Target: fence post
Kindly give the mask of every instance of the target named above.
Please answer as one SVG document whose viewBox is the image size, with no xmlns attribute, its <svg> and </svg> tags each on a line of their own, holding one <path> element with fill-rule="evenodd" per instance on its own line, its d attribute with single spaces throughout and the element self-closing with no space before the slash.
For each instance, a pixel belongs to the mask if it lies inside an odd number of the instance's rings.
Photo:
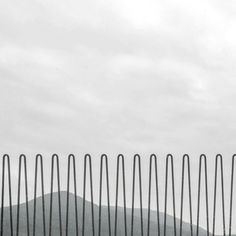
<svg viewBox="0 0 236 236">
<path fill-rule="evenodd" d="M 102 235 L 101 234 L 101 217 L 102 193 L 102 184 L 103 180 L 102 176 L 103 170 L 103 162 L 105 159 L 105 164 L 106 178 L 107 186 L 106 184 L 107 194 L 108 214 L 108 220 L 109 236 L 111 236 L 111 225 L 110 208 L 110 199 L 109 190 L 110 192 L 109 185 L 109 180 L 108 163 L 108 159 L 106 154 L 104 154 L 101 156 L 100 169 L 100 178 L 99 195 L 99 221 L 98 236 Z"/>
<path fill-rule="evenodd" d="M 35 171 L 34 192 L 34 204 L 33 221 L 33 236 L 35 236 L 36 218 L 36 206 L 37 188 L 37 184 L 38 166 L 38 161 L 40 164 L 41 168 L 41 188 L 42 200 L 42 204 L 43 222 L 43 231 L 45 236 L 46 234 L 46 228 L 45 211 L 45 207 L 44 190 L 44 182 L 43 165 L 43 159 L 42 155 L 38 154 L 39 155 L 36 155 L 35 167 Z"/>
<path fill-rule="evenodd" d="M 77 199 L 77 194 L 76 177 L 76 171 L 75 156 L 72 154 L 71 153 L 68 157 L 68 169 L 67 174 L 68 172 L 67 179 L 67 196 L 66 213 L 66 236 L 68 236 L 68 232 L 69 216 L 69 198 L 70 180 L 70 169 L 71 158 L 72 160 L 73 171 L 74 183 L 74 196 L 75 212 L 76 230 L 76 235 L 78 236 L 79 232 L 78 227 L 78 216 Z"/>
<path fill-rule="evenodd" d="M 165 188 L 165 201 L 164 218 L 164 236 L 166 236 L 166 225 L 167 207 L 167 201 L 168 183 L 168 170 L 169 158 L 170 160 L 171 166 L 172 184 L 172 191 L 173 209 L 174 231 L 174 236 L 177 236 L 176 231 L 176 220 L 175 197 L 175 192 L 174 175 L 174 169 L 173 156 L 170 154 L 168 154 L 166 158 L 166 171 Z"/>
<path fill-rule="evenodd" d="M 132 206 L 131 223 L 131 236 L 133 236 L 134 212 L 134 204 L 135 186 L 135 177 L 136 163 L 136 159 L 138 159 L 138 164 L 139 170 L 138 168 L 139 178 L 139 184 L 140 202 L 140 212 L 141 230 L 141 236 L 145 235 L 144 234 L 143 229 L 143 214 L 142 197 L 142 179 L 141 168 L 141 164 L 140 155 L 136 154 L 134 157 L 133 162 L 133 177 L 132 194 Z"/>
<path fill-rule="evenodd" d="M 204 160 L 205 174 L 205 188 L 206 206 L 206 210 L 207 228 L 207 236 L 209 236 L 209 213 L 208 196 L 208 188 L 207 171 L 207 164 L 206 155 L 202 154 L 200 157 L 199 162 L 199 173 L 198 190 L 198 197 L 197 214 L 197 236 L 199 236 L 199 216 L 200 210 L 200 199 L 201 193 L 200 195 L 201 185 L 201 176 L 202 164 L 202 160 Z"/>
<path fill-rule="evenodd" d="M 2 188 L 1 211 L 1 236 L 3 236 L 3 228 L 4 210 L 4 201 L 5 183 L 5 164 L 7 161 L 8 177 L 8 182 L 9 198 L 10 216 L 10 220 L 11 236 L 13 236 L 13 225 L 12 208 L 12 199 L 11 182 L 11 172 L 10 163 L 10 159 L 9 155 L 5 154 L 2 158 Z"/>
<path fill-rule="evenodd" d="M 119 181 L 119 174 L 120 158 L 121 160 L 122 171 L 123 189 L 123 195 L 124 213 L 124 220 L 125 236 L 127 236 L 127 221 L 126 204 L 126 196 L 125 179 L 125 169 L 124 156 L 121 154 L 119 154 L 117 158 L 117 163 L 116 180 L 116 191 L 115 208 L 115 223 L 114 232 L 114 236 L 117 236 L 117 217 L 118 205 Z"/>
<path fill-rule="evenodd" d="M 223 229 L 223 234 L 224 236 L 226 235 L 225 230 L 225 212 L 224 195 L 224 186 L 223 169 L 223 163 L 222 156 L 219 154 L 217 154 L 215 161 L 215 175 L 214 192 L 214 199 L 213 216 L 213 236 L 215 236 L 215 226 L 216 208 L 216 202 L 217 188 L 217 184 L 218 164 L 218 160 L 220 160 L 220 164 L 221 178 L 221 189 L 222 205 Z"/>
<path fill-rule="evenodd" d="M 54 163 L 56 159 L 57 178 L 58 196 L 58 204 L 59 216 L 59 220 L 60 236 L 62 236 L 62 223 L 61 208 L 61 204 L 60 187 L 60 175 L 59 162 L 59 158 L 57 154 L 53 154 L 51 164 L 51 184 L 50 201 L 50 210 L 49 227 L 49 236 L 51 236 L 52 226 L 52 213 L 53 195 L 53 189 L 54 171 Z"/>
<path fill-rule="evenodd" d="M 229 236 L 233 235 L 232 234 L 232 216 L 233 200 L 233 192 L 234 176 L 234 166 L 236 154 L 234 154 L 232 158 L 231 177 L 231 183 L 230 198 L 230 211 L 229 215 L 230 213 L 229 220 Z"/>
<path fill-rule="evenodd" d="M 152 165 L 154 159 L 154 171 L 155 171 L 156 195 L 157 213 L 157 222 L 158 232 L 158 236 L 160 236 L 160 223 L 159 206 L 159 197 L 158 180 L 157 162 L 157 158 L 155 154 L 153 154 L 150 156 L 149 169 L 149 183 L 148 200 L 148 215 L 147 232 L 147 236 L 151 235 L 150 234 L 150 211 L 151 197 L 151 193 L 152 171 Z"/>
<path fill-rule="evenodd" d="M 24 166 L 25 185 L 26 204 L 26 218 L 27 224 L 26 222 L 27 230 L 27 234 L 28 236 L 30 235 L 29 226 L 29 216 L 28 199 L 28 189 L 27 172 L 27 165 L 26 156 L 24 155 L 20 155 L 19 160 L 19 169 L 18 182 L 18 186 L 17 209 L 17 222 L 16 235 L 18 236 L 19 234 L 19 229 L 20 205 L 20 199 L 21 181 L 21 172 L 22 160 L 23 158 Z"/>
<path fill-rule="evenodd" d="M 83 211 L 82 228 L 82 236 L 84 236 L 85 230 L 85 212 L 86 194 L 86 180 L 87 162 L 87 158 L 89 162 L 90 178 L 90 184 L 91 202 L 91 208 L 92 222 L 92 226 L 93 236 L 95 236 L 95 232 L 94 215 L 94 211 L 93 194 L 93 189 L 92 172 L 92 165 L 91 156 L 88 154 L 86 154 L 84 158 L 84 177 L 83 194 Z"/>
<path fill-rule="evenodd" d="M 187 173 L 188 181 L 189 197 L 189 201 L 190 225 L 191 236 L 193 236 L 193 232 L 192 217 L 192 205 L 191 188 L 191 179 L 190 162 L 189 155 L 185 154 L 183 157 L 182 162 L 182 176 L 181 193 L 181 205 L 180 212 L 181 210 L 180 217 L 180 236 L 182 236 L 182 232 L 183 218 L 183 204 L 184 186 L 185 168 L 185 163 L 187 160 L 188 175 Z"/>
</svg>

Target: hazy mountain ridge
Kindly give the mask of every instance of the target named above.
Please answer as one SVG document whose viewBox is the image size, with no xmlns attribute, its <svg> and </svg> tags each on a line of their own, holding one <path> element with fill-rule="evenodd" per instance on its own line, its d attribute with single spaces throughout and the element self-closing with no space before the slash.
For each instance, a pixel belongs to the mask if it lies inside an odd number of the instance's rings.
<svg viewBox="0 0 236 236">
<path fill-rule="evenodd" d="M 52 229 L 52 235 L 60 235 L 58 204 L 57 193 L 53 193 L 53 206 Z M 76 235 L 74 202 L 74 195 L 70 193 L 69 198 L 70 202 L 69 207 L 69 222 L 68 235 L 71 236 Z M 42 204 L 42 197 L 37 198 L 36 230 L 36 235 L 43 235 Z M 92 226 L 90 202 L 86 201 L 85 224 L 85 236 L 92 236 Z M 20 230 L 19 236 L 27 235 L 26 221 L 25 206 L 25 202 L 20 205 Z M 107 207 L 103 205 L 102 210 L 101 233 L 102 236 L 109 236 L 108 226 Z M 61 192 L 62 227 L 63 231 L 65 235 L 66 217 L 67 192 Z M 124 236 L 124 218 L 123 207 L 118 207 L 117 236 Z M 157 224 L 156 211 L 151 211 L 150 218 L 150 236 L 157 235 Z M 141 235 L 140 219 L 139 214 L 139 209 L 135 209 L 134 214 L 134 235 L 137 236 Z M 9 209 L 7 206 L 4 210 L 4 236 L 10 235 Z M 79 233 L 81 236 L 82 230 L 82 214 L 83 200 L 81 197 L 77 197 L 78 209 Z M 49 233 L 49 212 L 50 194 L 45 194 L 46 232 Z M 174 235 L 173 220 L 173 216 L 167 215 L 167 232 L 166 236 L 170 236 Z M 32 199 L 29 203 L 30 232 L 32 235 L 33 227 L 33 216 L 34 202 Z M 98 213 L 99 209 L 98 205 L 94 204 L 95 230 L 96 236 L 98 231 Z M 128 235 L 130 235 L 131 225 L 131 209 L 127 207 L 127 223 Z M 183 221 L 183 227 L 182 236 L 190 236 L 190 225 Z M 114 225 L 115 207 L 111 207 L 111 227 L 112 235 L 114 235 Z M 147 235 L 147 209 L 143 209 L 144 229 L 144 235 Z M 14 233 L 16 233 L 16 226 L 17 206 L 13 205 L 13 215 Z M 161 235 L 163 235 L 164 221 L 164 214 L 160 212 L 160 225 Z M 203 236 L 207 235 L 205 229 L 199 228 L 199 236 Z M 180 221 L 176 217 L 177 235 L 179 235 L 179 229 Z M 194 235 L 196 231 L 196 226 L 193 225 Z"/>
</svg>

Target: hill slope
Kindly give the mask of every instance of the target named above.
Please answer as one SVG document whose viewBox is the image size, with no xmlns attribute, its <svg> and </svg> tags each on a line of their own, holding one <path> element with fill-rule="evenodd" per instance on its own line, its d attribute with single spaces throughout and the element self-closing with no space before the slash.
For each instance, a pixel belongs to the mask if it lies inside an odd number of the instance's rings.
<svg viewBox="0 0 236 236">
<path fill-rule="evenodd" d="M 52 235 L 56 236 L 60 235 L 57 193 L 53 193 L 53 206 L 52 229 Z M 69 195 L 70 200 L 69 213 L 69 222 L 68 235 L 71 236 L 76 235 L 74 200 L 74 194 Z M 43 235 L 43 226 L 41 196 L 37 200 L 36 235 Z M 90 202 L 86 201 L 85 224 L 85 236 L 92 236 L 92 224 L 91 217 Z M 101 236 L 108 236 L 109 234 L 108 228 L 107 207 L 103 206 L 102 209 Z M 20 221 L 20 236 L 27 235 L 26 220 L 25 207 L 25 203 L 21 204 Z M 119 207 L 118 209 L 117 236 L 124 236 L 124 227 L 123 208 Z M 63 235 L 65 234 L 66 216 L 66 202 L 67 192 L 61 192 L 62 216 L 62 221 Z M 134 236 L 141 236 L 140 223 L 139 210 L 135 208 L 134 227 Z M 10 235 L 9 209 L 8 207 L 4 209 L 4 235 Z M 151 210 L 150 235 L 151 236 L 157 235 L 156 212 Z M 77 196 L 79 223 L 79 233 L 81 236 L 82 230 L 82 213 L 83 199 Z M 49 231 L 49 213 L 50 193 L 45 196 L 46 224 L 47 235 Z M 167 232 L 166 236 L 170 236 L 174 235 L 173 221 L 173 217 L 168 215 L 167 218 Z M 32 235 L 33 227 L 33 210 L 34 202 L 29 200 L 30 228 L 30 232 Z M 98 229 L 98 213 L 99 209 L 97 205 L 94 204 L 95 228 L 96 236 Z M 183 229 L 182 236 L 190 236 L 190 225 L 187 223 L 183 223 Z M 127 217 L 128 235 L 130 235 L 131 215 L 131 209 L 127 209 Z M 147 235 L 147 209 L 143 209 L 144 223 L 144 235 Z M 115 208 L 111 206 L 111 215 L 112 235 L 114 235 L 114 222 Z M 16 217 L 17 207 L 13 205 L 13 215 L 14 231 L 16 231 Z M 160 212 L 160 221 L 161 235 L 163 235 L 164 218 L 164 214 Z M 205 236 L 207 231 L 200 229 L 199 236 Z M 177 235 L 179 235 L 179 220 L 176 218 L 177 226 Z M 196 231 L 196 227 L 194 226 L 194 234 Z"/>
</svg>

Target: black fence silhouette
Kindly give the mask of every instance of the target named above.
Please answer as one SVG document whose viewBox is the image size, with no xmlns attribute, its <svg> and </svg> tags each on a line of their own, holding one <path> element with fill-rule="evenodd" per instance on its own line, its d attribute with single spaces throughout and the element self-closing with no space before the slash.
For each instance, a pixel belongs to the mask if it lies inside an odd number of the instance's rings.
<svg viewBox="0 0 236 236">
<path fill-rule="evenodd" d="M 176 179 L 174 173 L 174 157 L 170 154 L 167 155 L 165 161 L 165 174 L 164 195 L 159 188 L 158 162 L 159 158 L 154 154 L 150 155 L 148 162 L 148 181 L 146 184 L 148 189 L 147 196 L 147 218 L 144 217 L 143 197 L 144 193 L 142 189 L 143 185 L 142 179 L 143 177 L 141 159 L 140 155 L 137 154 L 133 156 L 131 173 L 132 181 L 132 186 L 131 203 L 131 218 L 128 220 L 127 210 L 127 184 L 125 166 L 126 160 L 123 155 L 116 156 L 116 170 L 109 169 L 109 159 L 107 155 L 103 154 L 100 158 L 99 172 L 98 201 L 98 220 L 95 219 L 94 206 L 94 189 L 92 164 L 93 158 L 87 153 L 83 158 L 83 179 L 77 177 L 76 157 L 72 154 L 67 157 L 67 176 L 62 176 L 60 172 L 60 159 L 58 155 L 54 154 L 50 161 L 50 178 L 47 178 L 47 182 L 50 187 L 50 192 L 49 217 L 46 217 L 45 194 L 45 183 L 44 164 L 45 158 L 41 155 L 37 155 L 34 161 L 34 189 L 29 189 L 28 182 L 28 172 L 27 159 L 25 155 L 20 155 L 17 160 L 5 155 L 2 158 L 1 181 L 2 186 L 1 191 L 1 216 L 0 228 L 1 236 L 5 235 L 4 232 L 3 222 L 5 218 L 5 211 L 6 207 L 9 209 L 9 219 L 10 235 L 20 235 L 19 233 L 21 202 L 22 180 L 24 181 L 26 220 L 24 227 L 26 228 L 26 235 L 35 235 L 37 208 L 37 192 L 40 173 L 42 213 L 43 223 L 42 234 L 52 236 L 52 230 L 54 191 L 55 173 L 56 177 L 59 228 L 60 236 L 64 235 L 68 236 L 70 204 L 74 204 L 75 212 L 74 211 L 75 227 L 75 235 L 85 235 L 86 218 L 85 214 L 86 208 L 86 189 L 89 184 L 90 198 L 92 236 L 98 235 L 101 236 L 103 190 L 106 189 L 106 197 L 107 221 L 108 235 L 117 235 L 117 227 L 119 193 L 123 194 L 123 217 L 124 235 L 134 235 L 135 202 L 137 197 L 139 201 L 139 209 L 140 235 L 150 235 L 151 199 L 153 188 L 155 188 L 155 201 L 156 223 L 157 227 L 155 235 L 162 235 L 167 236 L 167 222 L 168 196 L 172 200 L 173 232 L 173 236 L 182 235 L 183 225 L 183 214 L 184 204 L 188 206 L 190 228 L 189 235 L 195 235 L 199 236 L 200 223 L 201 190 L 203 189 L 205 193 L 205 207 L 206 233 L 207 236 L 215 234 L 217 212 L 218 178 L 220 179 L 221 214 L 222 218 L 221 222 L 223 230 L 223 235 L 232 235 L 232 227 L 236 222 L 233 223 L 233 213 L 236 209 L 233 209 L 234 177 L 234 170 L 235 154 L 232 158 L 230 173 L 230 179 L 226 180 L 230 187 L 230 194 L 227 198 L 229 208 L 226 212 L 225 202 L 223 157 L 220 154 L 216 155 L 214 162 L 214 188 L 213 198 L 209 200 L 208 172 L 206 155 L 201 155 L 198 161 L 198 166 L 193 168 L 198 168 L 198 181 L 196 185 L 192 186 L 191 177 L 191 167 L 189 155 L 185 154 L 182 158 L 182 165 L 181 170 L 178 170 L 180 177 Z M 11 165 L 13 161 L 18 162 L 17 207 L 16 222 L 13 222 L 12 184 Z M 110 197 L 111 189 L 109 177 L 109 171 L 113 171 L 115 175 L 115 184 L 111 191 L 115 192 L 114 221 L 112 219 Z M 77 187 L 78 181 L 83 187 L 83 195 L 82 220 L 79 220 L 78 212 Z M 61 178 L 66 178 L 66 209 L 64 216 L 61 209 Z M 181 190 L 178 203 L 180 207 L 180 216 L 176 215 L 176 181 L 180 181 Z M 196 205 L 196 226 L 193 225 L 193 203 L 192 188 L 197 188 Z M 160 215 L 160 204 L 159 197 L 161 193 L 164 197 L 164 211 L 163 230 L 161 230 Z M 29 201 L 29 191 L 33 192 L 33 206 L 32 219 L 30 218 Z M 209 203 L 213 204 L 212 221 L 210 221 Z M 70 191 L 71 184 L 73 187 L 73 199 L 74 203 L 70 202 Z M 188 201 L 184 201 L 184 193 L 187 185 Z M 5 199 L 6 191 L 9 198 L 6 206 L 5 202 Z M 136 184 L 139 188 L 139 195 L 136 194 Z M 171 195 L 169 195 L 169 181 L 171 184 Z M 61 223 L 65 217 L 65 228 Z M 104 185 L 104 170 L 105 172 L 106 185 Z M 130 222 L 130 231 L 128 231 L 128 221 Z M 30 221 L 32 221 L 32 232 L 31 230 Z M 204 176 L 204 185 L 202 185 L 202 180 Z M 89 172 L 89 180 L 86 178 Z M 122 189 L 118 188 L 122 183 Z M 226 214 L 228 214 L 228 220 L 226 220 Z M 80 226 L 83 230 L 80 234 Z M 47 230 L 46 224 L 50 225 Z"/>
</svg>

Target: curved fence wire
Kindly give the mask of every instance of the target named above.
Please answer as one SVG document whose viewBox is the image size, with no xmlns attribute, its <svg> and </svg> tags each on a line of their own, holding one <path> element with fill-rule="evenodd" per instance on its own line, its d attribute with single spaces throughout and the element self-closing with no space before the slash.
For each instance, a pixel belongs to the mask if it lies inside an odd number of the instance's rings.
<svg viewBox="0 0 236 236">
<path fill-rule="evenodd" d="M 126 158 L 121 154 L 111 160 L 116 163 L 110 168 L 111 158 L 104 154 L 99 157 L 99 164 L 93 165 L 94 158 L 87 154 L 83 158 L 70 154 L 67 158 L 63 157 L 63 166 L 60 166 L 62 158 L 55 154 L 49 159 L 39 155 L 34 158 L 21 155 L 17 159 L 5 154 L 2 158 L 1 179 L 1 201 L 0 224 L 0 235 L 29 235 L 67 235 L 80 235 L 84 236 L 129 235 L 160 235 L 167 236 L 188 235 L 192 236 L 211 235 L 233 235 L 233 226 L 236 225 L 236 220 L 233 216 L 235 211 L 234 198 L 234 177 L 235 155 L 232 156 L 231 165 L 224 169 L 224 158 L 218 153 L 209 169 L 207 156 L 202 154 L 193 167 L 189 155 L 185 154 L 182 158 L 177 160 L 169 153 L 165 158 L 165 164 L 160 167 L 159 162 L 160 158 L 153 154 L 143 160 L 141 156 L 137 154 L 131 159 L 132 165 L 127 171 L 126 166 Z M 213 191 L 209 198 L 209 174 L 214 175 L 210 184 Z M 38 232 L 37 225 L 39 221 L 35 218 L 40 214 L 42 219 L 40 225 L 41 233 Z M 84 166 L 78 173 L 78 166 L 76 161 L 79 157 Z M 78 197 L 78 185 L 82 186 L 81 201 L 81 207 Z M 192 181 L 192 169 L 197 173 L 197 182 Z M 45 191 L 46 187 L 50 189 L 48 202 L 47 204 Z M 164 169 L 164 174 L 161 185 L 159 169 Z M 65 191 L 60 190 L 62 179 L 66 184 Z M 13 161 L 19 170 L 12 173 L 12 166 Z M 160 209 L 160 197 L 163 197 L 163 213 Z M 221 233 L 215 232 L 218 224 L 222 225 Z M 13 189 L 12 175 L 18 182 Z M 180 187 L 179 195 L 176 194 L 176 181 Z M 225 183 L 227 183 L 229 194 L 225 195 Z M 182 163 L 178 169 L 174 165 L 177 161 Z M 50 171 L 45 175 L 45 166 L 50 167 Z M 148 168 L 143 171 L 143 162 L 147 163 Z M 58 223 L 57 231 L 55 231 L 55 218 Z M 94 195 L 99 197 L 96 205 L 94 199 Z M 111 204 L 111 195 L 114 195 L 114 204 Z M 131 199 L 131 204 L 127 207 L 127 199 Z M 200 221 L 204 221 L 204 227 L 200 227 Z M 28 164 L 29 160 L 34 162 L 33 166 Z M 13 204 L 13 198 L 17 199 L 16 205 Z M 35 177 L 29 180 L 29 173 Z M 98 184 L 94 185 L 94 175 Z M 227 180 L 224 174 L 225 169 L 227 172 Z M 97 176 L 93 174 L 96 167 Z M 178 205 L 179 214 L 175 211 Z M 41 194 L 37 193 L 40 186 Z M 202 203 L 203 193 L 204 192 L 204 203 Z M 219 197 L 221 203 L 216 203 Z M 155 231 L 151 228 L 155 224 Z M 188 224 L 189 230 L 185 231 Z M 120 233 L 121 226 L 124 230 Z M 90 197 L 86 196 L 90 191 Z M 29 198 L 29 192 L 33 197 Z M 66 198 L 61 197 L 65 193 Z M 168 221 L 172 220 L 171 226 Z M 144 205 L 144 195 L 146 196 Z M 205 212 L 201 212 L 202 207 Z M 195 194 L 192 194 L 194 188 Z M 24 196 L 22 201 L 22 193 Z M 193 210 L 195 205 L 195 213 Z"/>
</svg>

